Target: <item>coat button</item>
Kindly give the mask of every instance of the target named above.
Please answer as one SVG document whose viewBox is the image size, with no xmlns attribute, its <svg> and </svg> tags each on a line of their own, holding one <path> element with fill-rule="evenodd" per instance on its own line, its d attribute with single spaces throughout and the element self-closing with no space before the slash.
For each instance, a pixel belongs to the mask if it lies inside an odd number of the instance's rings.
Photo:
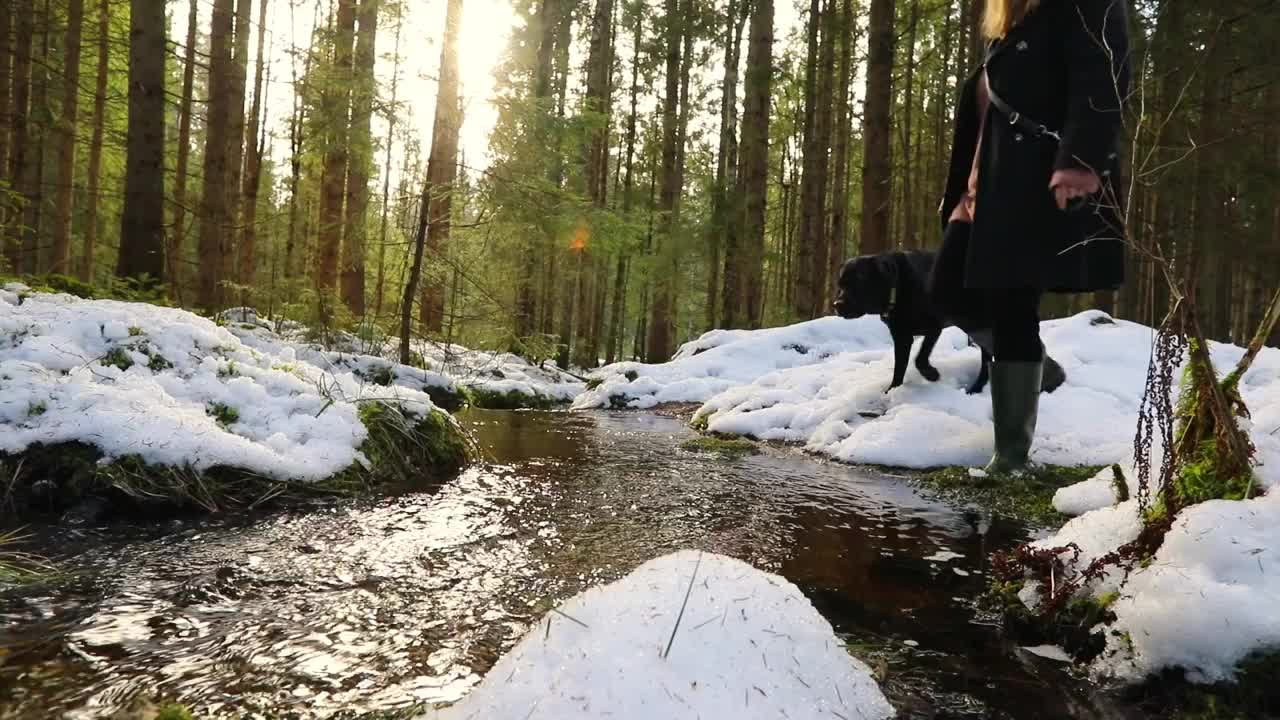
<svg viewBox="0 0 1280 720">
<path fill-rule="evenodd" d="M 1015 133 L 1014 138 L 1015 142 L 1022 142 L 1024 138 L 1023 134 L 1019 133 Z"/>
<path fill-rule="evenodd" d="M 1016 49 L 1019 51 L 1026 51 L 1029 47 L 1028 42 L 1024 40 L 1017 42 Z"/>
</svg>

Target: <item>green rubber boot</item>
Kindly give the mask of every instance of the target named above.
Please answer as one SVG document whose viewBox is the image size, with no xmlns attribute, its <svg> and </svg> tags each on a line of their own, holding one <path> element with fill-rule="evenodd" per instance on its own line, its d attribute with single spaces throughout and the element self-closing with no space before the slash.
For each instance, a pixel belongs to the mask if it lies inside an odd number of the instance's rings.
<svg viewBox="0 0 1280 720">
<path fill-rule="evenodd" d="M 1043 362 L 1001 362 L 997 360 L 991 363 L 991 387 L 995 448 L 995 454 L 984 470 L 987 475 L 1015 475 L 1028 470 L 1029 458 L 1037 422 L 1039 396 L 1043 379 Z"/>
</svg>

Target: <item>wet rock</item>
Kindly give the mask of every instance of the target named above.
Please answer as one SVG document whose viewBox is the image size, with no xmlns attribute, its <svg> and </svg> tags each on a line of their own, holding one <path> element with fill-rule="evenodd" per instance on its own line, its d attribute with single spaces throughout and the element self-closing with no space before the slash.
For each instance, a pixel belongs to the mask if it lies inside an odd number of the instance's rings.
<svg viewBox="0 0 1280 720">
<path fill-rule="evenodd" d="M 109 504 L 101 498 L 91 497 L 82 500 L 62 515 L 62 523 L 74 527 L 84 527 L 98 524 L 107 514 L 109 510 Z"/>
</svg>

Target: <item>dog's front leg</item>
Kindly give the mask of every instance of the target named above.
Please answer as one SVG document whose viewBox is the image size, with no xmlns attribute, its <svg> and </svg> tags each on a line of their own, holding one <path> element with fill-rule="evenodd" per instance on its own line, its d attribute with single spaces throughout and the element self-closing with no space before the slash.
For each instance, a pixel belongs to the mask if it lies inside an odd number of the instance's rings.
<svg viewBox="0 0 1280 720">
<path fill-rule="evenodd" d="M 979 374 L 971 386 L 967 389 L 967 393 L 971 395 L 983 393 L 989 379 L 989 373 L 991 361 L 991 356 L 986 349 L 981 349 L 981 362 Z"/>
<path fill-rule="evenodd" d="M 902 385 L 905 378 L 906 368 L 910 358 L 910 351 L 915 337 L 909 333 L 896 333 L 892 335 L 894 342 L 894 367 L 892 383 L 886 392 Z"/>
<path fill-rule="evenodd" d="M 921 347 L 916 356 L 915 361 L 916 368 L 924 378 L 930 382 L 937 382 L 940 378 L 940 374 L 930 363 L 931 354 L 940 338 L 941 328 L 926 333 L 923 340 Z"/>
</svg>

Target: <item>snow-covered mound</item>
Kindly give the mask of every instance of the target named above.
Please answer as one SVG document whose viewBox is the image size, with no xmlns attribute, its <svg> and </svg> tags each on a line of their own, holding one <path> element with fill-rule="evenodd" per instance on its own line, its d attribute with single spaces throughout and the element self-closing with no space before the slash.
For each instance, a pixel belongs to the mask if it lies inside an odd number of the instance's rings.
<svg viewBox="0 0 1280 720">
<path fill-rule="evenodd" d="M 515 394 L 543 398 L 556 403 L 568 403 L 585 391 L 586 386 L 580 379 L 553 367 L 537 366 L 514 354 L 472 350 L 455 344 L 451 345 L 419 341 L 414 346 L 429 364 L 454 379 L 459 385 L 497 395 Z"/>
<path fill-rule="evenodd" d="M 892 716 L 893 710 L 877 686 L 867 666 L 850 656 L 827 622 L 792 583 L 733 559 L 685 550 L 648 562 L 616 583 L 584 591 L 555 610 L 494 666 L 474 692 L 452 707 L 427 716 L 440 719 L 527 720 L 531 718 L 645 720 L 656 718 L 750 719 L 757 718 L 841 718 L 873 720 Z"/>
<path fill-rule="evenodd" d="M 0 296 L 0 453 L 20 453 L 35 444 L 84 443 L 97 447 L 108 459 L 136 455 L 149 464 L 190 467 L 200 472 L 221 465 L 272 478 L 316 481 L 368 460 L 358 450 L 368 435 L 357 403 L 378 400 L 394 403 L 411 414 L 424 414 L 435 408 L 427 393 L 404 382 L 382 387 L 349 370 L 320 367 L 300 357 L 292 346 L 258 342 L 250 345 L 215 323 L 185 311 L 138 303 L 80 299 L 69 295 L 27 294 L 22 286 L 10 284 Z M 397 375 L 414 370 L 397 368 Z"/>
<path fill-rule="evenodd" d="M 790 326 L 753 331 L 741 330 L 713 330 L 682 346 L 670 362 L 659 364 L 623 362 L 601 368 L 590 375 L 598 386 L 576 398 L 574 409 L 621 407 L 644 409 L 665 403 L 703 402 L 731 388 L 747 385 L 785 369 L 810 368 L 821 376 L 834 357 L 843 355 L 863 358 L 866 362 L 892 352 L 892 341 L 883 322 L 873 317 L 850 320 L 828 317 Z"/>
<path fill-rule="evenodd" d="M 1210 501 L 1188 508 L 1179 515 L 1153 560 L 1127 576 L 1117 570 L 1082 591 L 1099 599 L 1111 593 L 1120 594 L 1110 608 L 1118 619 L 1103 628 L 1108 646 L 1091 668 L 1099 675 L 1135 681 L 1168 667 L 1183 668 L 1192 681 L 1231 680 L 1237 663 L 1255 652 L 1280 652 L 1280 524 L 1280 493 L 1274 492 L 1248 501 Z M 1072 520 L 1057 533 L 1035 544 L 1051 548 L 1074 542 L 1082 548 L 1078 568 L 1136 538 L 1141 527 L 1136 499 L 1094 511 Z M 1264 471 L 1272 488 L 1278 480 L 1275 463 Z"/>
<path fill-rule="evenodd" d="M 394 337 L 363 339 L 349 333 L 339 333 L 327 344 L 337 349 L 321 349 L 307 339 L 307 327 L 291 321 L 273 321 L 262 317 L 252 308 L 234 308 L 221 313 L 220 318 L 230 331 L 245 342 L 256 347 L 261 343 L 292 346 L 298 356 L 323 367 L 333 366 L 352 371 L 361 376 L 408 387 L 428 386 L 454 392 L 461 388 L 468 388 L 491 397 L 514 395 L 548 403 L 567 403 L 585 390 L 585 385 L 579 378 L 552 367 L 539 367 L 514 354 L 471 350 L 459 345 L 416 340 L 412 344 L 412 351 L 420 356 L 427 370 L 398 364 L 399 340 Z"/>
<path fill-rule="evenodd" d="M 979 371 L 980 354 L 956 328 L 945 331 L 932 358 L 943 378 L 937 383 L 926 382 L 912 366 L 903 385 L 886 394 L 892 376 L 892 349 L 874 344 L 882 331 L 865 328 L 867 350 L 838 353 L 821 364 L 768 372 L 749 384 L 732 387 L 711 398 L 699 411 L 711 431 L 805 444 L 808 450 L 850 462 L 918 468 L 983 463 L 992 452 L 990 394 L 967 396 L 965 389 Z M 1065 368 L 1068 381 L 1054 393 L 1042 395 L 1034 461 L 1055 465 L 1104 465 L 1131 460 L 1133 435 L 1154 333 L 1149 327 L 1112 319 L 1093 310 L 1071 318 L 1044 323 L 1042 333 L 1049 351 Z M 1280 350 L 1266 349 L 1240 385 L 1246 403 L 1255 410 L 1255 437 L 1261 450 L 1280 453 L 1280 436 L 1270 434 L 1280 423 Z M 1244 351 L 1236 346 L 1214 345 L 1211 353 L 1218 367 L 1230 369 Z M 863 328 L 859 322 L 832 320 L 851 329 Z M 829 325 L 809 323 L 816 331 Z"/>
</svg>

